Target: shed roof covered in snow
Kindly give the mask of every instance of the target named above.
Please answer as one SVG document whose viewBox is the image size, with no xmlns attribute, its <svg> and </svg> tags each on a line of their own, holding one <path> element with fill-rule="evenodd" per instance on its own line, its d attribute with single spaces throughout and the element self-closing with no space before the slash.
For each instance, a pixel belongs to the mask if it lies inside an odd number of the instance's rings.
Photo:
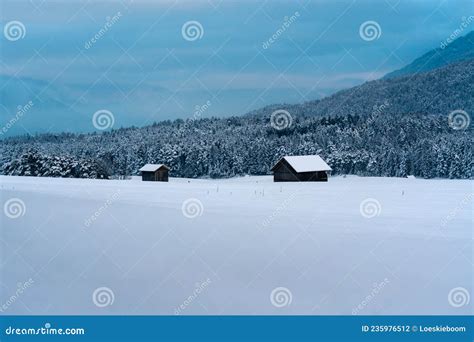
<svg viewBox="0 0 474 342">
<path fill-rule="evenodd" d="M 286 160 L 295 171 L 299 173 L 305 172 L 328 171 L 332 170 L 330 166 L 318 155 L 308 155 L 304 156 L 286 156 L 281 159 L 272 169 L 273 170 L 282 160 Z"/>
<path fill-rule="evenodd" d="M 146 164 L 141 168 L 140 167 L 139 171 L 144 172 L 154 172 L 162 168 L 167 169 L 165 170 L 170 170 L 170 168 L 163 164 Z"/>
</svg>

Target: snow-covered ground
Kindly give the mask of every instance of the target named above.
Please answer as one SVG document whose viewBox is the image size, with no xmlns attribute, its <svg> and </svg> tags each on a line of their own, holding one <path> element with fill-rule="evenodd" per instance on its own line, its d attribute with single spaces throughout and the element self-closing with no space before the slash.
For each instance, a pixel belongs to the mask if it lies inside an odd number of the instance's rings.
<svg viewBox="0 0 474 342">
<path fill-rule="evenodd" d="M 472 314 L 473 267 L 472 182 L 463 180 L 433 180 L 382 178 L 333 177 L 326 183 L 273 183 L 271 177 L 249 177 L 224 180 L 170 179 L 169 183 L 142 182 L 137 179 L 119 181 L 17 177 L 1 176 L 0 180 L 2 206 L 0 236 L 0 314 L 349 314 Z"/>
</svg>

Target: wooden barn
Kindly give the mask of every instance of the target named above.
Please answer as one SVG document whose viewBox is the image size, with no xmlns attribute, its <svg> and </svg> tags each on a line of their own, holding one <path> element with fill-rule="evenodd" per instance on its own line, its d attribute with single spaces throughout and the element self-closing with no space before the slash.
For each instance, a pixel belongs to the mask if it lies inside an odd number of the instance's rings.
<svg viewBox="0 0 474 342">
<path fill-rule="evenodd" d="M 319 155 L 308 155 L 306 156 L 286 156 L 282 158 L 272 167 L 271 171 L 273 171 L 274 177 L 274 182 L 301 181 L 328 181 L 328 175 L 332 169 Z"/>
<path fill-rule="evenodd" d="M 140 169 L 139 170 L 141 173 L 142 177 L 142 181 L 157 181 L 168 182 L 168 175 L 170 168 L 163 164 L 146 164 Z"/>
</svg>

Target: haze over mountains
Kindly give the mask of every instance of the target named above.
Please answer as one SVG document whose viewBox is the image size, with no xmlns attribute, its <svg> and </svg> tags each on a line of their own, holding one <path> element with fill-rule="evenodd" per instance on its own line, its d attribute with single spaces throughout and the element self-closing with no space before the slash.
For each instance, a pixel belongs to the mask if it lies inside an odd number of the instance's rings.
<svg viewBox="0 0 474 342">
<path fill-rule="evenodd" d="M 285 102 L 295 104 L 323 98 L 336 92 L 382 77 L 388 72 L 399 68 L 444 41 L 462 24 L 462 17 L 472 13 L 472 0 L 445 1 L 441 0 L 425 1 L 400 0 L 392 1 L 343 0 L 339 1 L 190 1 L 103 1 L 73 0 L 64 5 L 61 1 L 2 0 L 2 25 L 11 20 L 21 20 L 27 31 L 22 39 L 11 41 L 2 36 L 0 57 L 0 128 L 17 113 L 17 108 L 32 100 L 35 106 L 1 137 L 23 134 L 71 132 L 77 133 L 98 131 L 92 124 L 92 115 L 102 108 L 111 111 L 115 119 L 113 128 L 136 126 L 141 127 L 165 120 L 192 118 L 196 107 L 212 102 L 202 117 L 226 117 L 242 115 L 267 105 Z M 374 20 L 380 24 L 382 33 L 376 40 L 367 41 L 361 37 L 360 28 L 363 22 Z M 183 25 L 194 19 L 202 25 L 203 33 L 194 41 L 188 41 L 182 34 Z M 268 45 L 268 39 L 278 34 L 278 39 Z M 283 31 L 286 18 L 293 20 Z M 90 39 L 96 35 L 101 38 L 92 43 Z M 472 22 L 462 33 L 473 28 Z"/>
<path fill-rule="evenodd" d="M 344 90 L 322 99 L 294 105 L 283 105 L 289 112 L 296 115 L 361 115 L 366 115 L 372 113 L 374 107 L 386 101 L 390 104 L 384 108 L 384 113 L 394 115 L 410 113 L 446 115 L 453 110 L 462 109 L 470 113 L 474 112 L 474 31 L 464 36 L 459 38 L 445 48 L 431 50 L 402 69 L 391 73 L 378 80 L 367 82 L 359 86 Z M 250 115 L 266 115 L 283 106 L 279 104 L 270 106 L 251 112 Z"/>
<path fill-rule="evenodd" d="M 324 98 L 299 104 L 274 104 L 252 111 L 246 115 L 270 115 L 273 111 L 283 107 L 293 115 L 361 115 L 370 114 L 374 106 L 384 102 L 390 103 L 385 110 L 387 114 L 420 113 L 444 115 L 457 108 L 462 108 L 468 112 L 473 112 L 473 84 L 474 30 L 445 46 L 431 50 L 405 67 L 390 73 L 378 80 L 367 82 L 359 86 L 339 91 L 332 95 Z M 8 89 L 8 95 L 1 96 L 3 107 L 16 108 L 19 104 L 25 105 L 33 98 L 34 109 L 24 115 L 24 119 L 5 133 L 0 138 L 26 132 L 21 127 L 26 120 L 28 127 L 48 127 L 47 131 L 56 132 L 61 131 L 74 132 L 91 130 L 91 114 L 75 110 L 75 104 L 79 104 L 83 101 L 80 89 L 72 87 L 60 87 L 33 79 L 25 80 L 0 76 L 0 80 Z M 155 110 L 144 105 L 143 110 L 138 113 L 129 109 L 134 113 L 135 121 L 143 124 L 147 123 L 146 112 Z M 110 99 L 113 99 L 112 90 L 101 89 L 101 92 L 110 93 Z M 166 89 L 162 89 L 163 97 L 169 96 Z M 41 99 L 40 103 L 35 99 L 37 94 Z M 101 104 L 96 104 L 94 108 L 100 108 Z M 144 93 L 143 96 L 157 96 Z M 122 126 L 116 123 L 115 128 Z M 187 117 L 193 117 L 192 112 Z M 5 123 L 10 118 L 5 117 Z M 124 112 L 129 110 L 123 107 Z"/>
<path fill-rule="evenodd" d="M 428 71 L 453 63 L 468 60 L 474 58 L 474 30 L 463 36 L 462 36 L 450 43 L 446 42 L 441 43 L 440 47 L 430 51 L 418 58 L 408 65 L 400 69 L 387 74 L 384 78 L 391 78 Z"/>
</svg>

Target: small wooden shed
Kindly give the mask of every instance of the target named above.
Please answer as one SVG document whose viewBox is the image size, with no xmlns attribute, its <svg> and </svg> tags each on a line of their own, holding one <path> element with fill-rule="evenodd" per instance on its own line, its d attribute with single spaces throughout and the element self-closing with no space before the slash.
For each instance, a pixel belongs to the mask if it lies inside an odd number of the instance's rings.
<svg viewBox="0 0 474 342">
<path fill-rule="evenodd" d="M 303 181 L 307 182 L 312 181 L 328 181 L 328 175 L 332 169 L 319 155 L 307 155 L 305 156 L 286 156 L 282 158 L 272 167 L 271 171 L 273 171 L 274 177 L 274 182 L 297 181 Z"/>
<path fill-rule="evenodd" d="M 163 164 L 146 164 L 140 169 L 139 170 L 141 173 L 142 177 L 142 181 L 157 181 L 168 182 L 168 175 L 170 168 Z"/>
</svg>

